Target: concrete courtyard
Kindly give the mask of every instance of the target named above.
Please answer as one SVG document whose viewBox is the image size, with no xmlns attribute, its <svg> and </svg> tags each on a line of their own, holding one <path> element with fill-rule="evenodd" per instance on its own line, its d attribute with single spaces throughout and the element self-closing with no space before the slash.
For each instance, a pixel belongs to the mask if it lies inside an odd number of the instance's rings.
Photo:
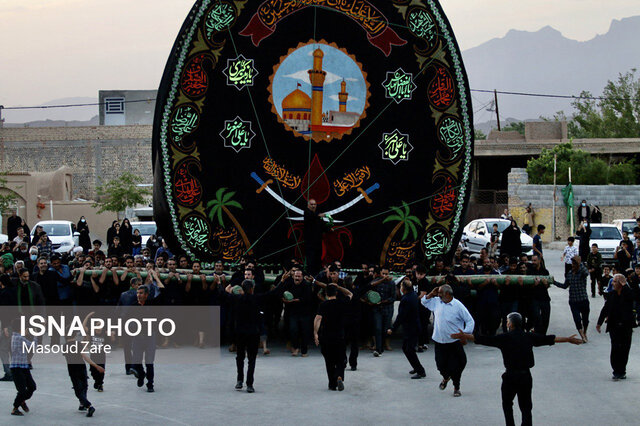
<svg viewBox="0 0 640 426">
<path fill-rule="evenodd" d="M 235 391 L 235 355 L 223 349 L 219 364 L 206 366 L 184 365 L 156 365 L 156 392 L 151 394 L 137 388 L 133 377 L 125 375 L 120 351 L 108 357 L 104 393 L 93 391 L 91 379 L 88 398 L 97 409 L 94 418 L 88 419 L 77 410 L 78 404 L 64 365 L 37 365 L 32 372 L 39 388 L 29 402 L 31 412 L 22 417 L 10 417 L 11 403 L 15 395 L 13 383 L 0 381 L 0 399 L 5 406 L 0 411 L 1 424 L 37 425 L 102 424 L 165 424 L 197 425 L 212 424 L 309 424 L 411 424 L 422 423 L 484 425 L 503 424 L 500 394 L 502 359 L 498 350 L 469 344 L 466 349 L 469 362 L 462 378 L 462 398 L 453 398 L 451 385 L 444 392 L 438 389 L 440 378 L 435 367 L 433 348 L 419 355 L 427 371 L 425 380 L 409 380 L 410 367 L 400 349 L 400 341 L 395 340 L 393 352 L 385 352 L 381 358 L 373 358 L 369 351 L 361 352 L 358 372 L 346 372 L 345 392 L 328 392 L 323 360 L 318 350 L 311 350 L 309 358 L 292 358 L 284 347 L 274 347 L 270 356 L 258 356 L 254 395 Z M 534 423 L 545 425 L 613 425 L 636 424 L 638 412 L 636 403 L 640 390 L 640 355 L 638 342 L 633 343 L 626 381 L 612 382 L 609 361 L 609 337 L 605 334 L 597 335 L 595 324 L 603 302 L 602 298 L 591 299 L 590 343 L 580 346 L 565 344 L 535 349 L 536 366 L 532 371 L 534 383 Z M 553 287 L 550 291 L 552 302 L 550 333 L 566 336 L 575 333 L 569 309 L 567 291 Z M 548 250 L 545 255 L 551 271 L 561 282 L 563 273 L 559 251 Z M 516 420 L 519 424 L 519 411 L 515 405 Z"/>
</svg>

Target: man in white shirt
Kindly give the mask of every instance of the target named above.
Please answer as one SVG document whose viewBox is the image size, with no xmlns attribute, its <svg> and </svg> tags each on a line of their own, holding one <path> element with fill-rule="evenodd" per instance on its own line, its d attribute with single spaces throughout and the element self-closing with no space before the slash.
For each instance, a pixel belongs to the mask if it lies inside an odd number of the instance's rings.
<svg viewBox="0 0 640 426">
<path fill-rule="evenodd" d="M 475 325 L 473 318 L 463 304 L 453 297 L 453 291 L 450 285 L 443 285 L 434 289 L 422 299 L 422 304 L 428 309 L 434 313 L 434 323 L 432 340 L 435 344 L 435 356 L 437 368 L 444 379 L 439 386 L 441 390 L 445 389 L 449 380 L 453 380 L 455 398 L 461 396 L 460 387 L 461 375 L 466 365 L 467 361 L 462 342 L 458 339 L 454 339 L 450 336 L 463 329 L 465 333 L 472 333 Z"/>
</svg>

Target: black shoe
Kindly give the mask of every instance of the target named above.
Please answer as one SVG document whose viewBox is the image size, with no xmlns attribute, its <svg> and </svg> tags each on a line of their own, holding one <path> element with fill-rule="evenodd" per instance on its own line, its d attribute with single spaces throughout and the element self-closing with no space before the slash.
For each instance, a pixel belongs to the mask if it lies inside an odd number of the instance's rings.
<svg viewBox="0 0 640 426">
<path fill-rule="evenodd" d="M 456 397 L 461 397 L 461 393 L 459 389 L 454 389 L 453 396 Z"/>
<path fill-rule="evenodd" d="M 416 374 L 412 376 L 411 375 L 411 379 L 422 379 L 426 377 L 426 374 Z"/>
<path fill-rule="evenodd" d="M 127 369 L 126 372 L 127 377 L 129 375 L 135 375 L 135 374 L 132 369 Z"/>
<path fill-rule="evenodd" d="M 342 379 L 338 379 L 337 382 L 337 390 L 339 391 L 343 391 L 344 389 L 344 384 Z"/>
<path fill-rule="evenodd" d="M 616 381 L 620 380 L 620 376 L 616 374 L 615 374 L 612 376 L 612 380 L 615 381 Z"/>
<path fill-rule="evenodd" d="M 351 371 L 357 371 L 357 366 L 351 366 Z"/>
<path fill-rule="evenodd" d="M 626 375 L 624 374 L 622 375 L 621 375 L 618 377 L 622 380 L 625 380 L 626 379 Z"/>
<path fill-rule="evenodd" d="M 97 387 L 97 391 L 99 392 L 103 392 L 104 391 L 103 386 L 104 385 L 100 385 Z"/>
<path fill-rule="evenodd" d="M 337 387 L 334 387 L 330 386 L 327 388 L 331 391 L 337 391 Z"/>
<path fill-rule="evenodd" d="M 18 416 L 24 416 L 24 415 L 18 408 L 14 408 L 11 413 L 11 415 Z"/>
<path fill-rule="evenodd" d="M 413 369 L 408 373 L 411 375 L 416 374 L 416 370 L 414 369 Z"/>
<path fill-rule="evenodd" d="M 242 381 L 238 381 L 235 386 L 236 391 L 237 390 L 241 390 L 243 387 L 243 383 Z"/>
<path fill-rule="evenodd" d="M 417 349 L 417 352 L 420 353 L 424 352 L 424 350 L 420 345 Z"/>
<path fill-rule="evenodd" d="M 25 411 L 23 412 L 28 413 L 30 410 L 26 403 L 27 402 L 24 402 L 21 404 L 21 408 Z"/>
<path fill-rule="evenodd" d="M 0 381 L 13 381 L 13 377 L 8 375 L 6 375 L 1 378 L 0 377 Z"/>
<path fill-rule="evenodd" d="M 144 384 L 144 375 L 138 375 L 137 381 L 137 385 L 138 387 L 142 387 Z"/>
<path fill-rule="evenodd" d="M 447 386 L 448 382 L 450 379 L 448 377 L 447 379 L 443 379 L 439 386 L 440 391 L 441 390 L 445 390 Z"/>
<path fill-rule="evenodd" d="M 92 417 L 95 412 L 95 408 L 93 406 L 89 406 L 91 407 L 88 407 L 88 411 L 87 412 L 86 417 Z"/>
<path fill-rule="evenodd" d="M 81 405 L 78 407 L 78 411 L 86 411 L 87 409 L 88 408 L 83 405 Z"/>
<path fill-rule="evenodd" d="M 254 387 L 251 385 L 247 385 L 246 391 L 248 392 L 246 393 L 254 393 L 255 391 Z"/>
<path fill-rule="evenodd" d="M 151 393 L 155 392 L 155 391 L 153 386 L 147 386 L 147 392 L 149 393 Z"/>
<path fill-rule="evenodd" d="M 130 370 L 129 368 L 127 375 L 132 375 L 137 378 L 139 377 L 139 374 L 137 370 L 132 368 Z"/>
<path fill-rule="evenodd" d="M 93 387 L 96 391 L 98 388 L 98 384 L 96 383 L 94 383 Z"/>
</svg>

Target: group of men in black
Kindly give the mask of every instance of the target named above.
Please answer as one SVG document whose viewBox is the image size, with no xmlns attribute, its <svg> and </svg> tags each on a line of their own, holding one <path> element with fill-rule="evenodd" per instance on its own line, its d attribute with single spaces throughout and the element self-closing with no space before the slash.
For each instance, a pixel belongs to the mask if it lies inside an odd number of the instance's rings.
<svg viewBox="0 0 640 426">
<path fill-rule="evenodd" d="M 344 390 L 345 367 L 357 370 L 359 350 L 366 347 L 376 357 L 391 349 L 389 334 L 402 326 L 404 338 L 402 348 L 417 379 L 426 375 L 415 354 L 426 349 L 430 339 L 429 327 L 432 313 L 420 303 L 402 303 L 394 324 L 394 303 L 399 300 L 420 299 L 442 284 L 450 285 L 455 298 L 464 304 L 476 321 L 476 334 L 456 337 L 500 347 L 503 351 L 508 374 L 502 389 L 505 400 L 527 390 L 517 386 L 525 369 L 507 360 L 512 346 L 528 348 L 552 342 L 551 338 L 530 338 L 533 334 L 544 336 L 548 328 L 550 312 L 549 281 L 539 278 L 531 286 L 515 280 L 499 285 L 495 278 L 499 275 L 531 275 L 544 277 L 549 275 L 540 256 L 490 256 L 484 249 L 477 258 L 459 249 L 453 265 L 447 265 L 443 259 L 435 259 L 430 269 L 416 263 L 406 270 L 403 277 L 392 279 L 387 269 L 365 264 L 353 279 L 341 269 L 341 262 L 332 262 L 312 277 L 296 259 L 290 260 L 273 282 L 266 280 L 264 272 L 254 259 L 244 257 L 231 274 L 224 273 L 224 263 L 216 261 L 212 280 L 206 280 L 199 262 L 190 262 L 186 256 L 169 257 L 167 250 L 138 256 L 106 256 L 96 264 L 99 247 L 87 253 L 39 258 L 19 271 L 3 266 L 1 303 L 31 305 L 122 305 L 169 304 L 221 305 L 222 336 L 236 353 L 237 375 L 236 388 L 253 392 L 255 361 L 260 345 L 268 355 L 267 336 L 280 337 L 288 342 L 292 356 L 307 357 L 311 341 L 319 345 L 326 364 L 329 390 Z M 153 359 L 156 341 L 147 344 L 134 359 L 130 342 L 125 342 L 125 372 L 138 376 L 138 384 L 146 378 L 148 390 L 153 391 Z M 615 342 L 630 342 L 630 333 L 617 326 L 628 321 L 619 307 L 628 303 L 624 295 L 628 292 L 622 284 L 619 292 L 607 302 L 599 323 L 608 318 L 607 328 Z M 197 329 L 197 345 L 204 346 L 206 333 L 214 324 Z M 488 275 L 483 282 L 465 280 L 467 275 Z M 627 364 L 622 355 L 612 355 L 612 363 Z M 370 299 L 369 291 L 376 291 L 380 300 Z M 512 332 L 517 332 L 516 344 L 510 341 Z M 33 292 L 16 292 L 21 285 Z M 493 338 L 502 322 L 503 333 Z M 179 343 L 166 341 L 156 343 L 161 346 Z M 527 401 L 524 395 L 521 407 L 526 412 Z M 246 376 L 244 370 L 245 357 L 249 360 Z M 146 372 L 143 366 L 141 355 L 145 355 Z M 525 367 L 530 368 L 534 364 L 527 361 Z M 187 280 L 179 277 L 186 272 Z"/>
</svg>

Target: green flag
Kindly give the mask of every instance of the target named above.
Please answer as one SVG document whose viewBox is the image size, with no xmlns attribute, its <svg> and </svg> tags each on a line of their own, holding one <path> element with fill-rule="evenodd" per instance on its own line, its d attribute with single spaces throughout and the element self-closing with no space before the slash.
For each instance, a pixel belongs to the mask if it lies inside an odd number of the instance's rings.
<svg viewBox="0 0 640 426">
<path fill-rule="evenodd" d="M 564 203 L 567 208 L 567 224 L 571 224 L 571 218 L 573 215 L 574 199 L 573 188 L 570 182 L 566 187 L 561 190 L 563 197 Z"/>
</svg>

